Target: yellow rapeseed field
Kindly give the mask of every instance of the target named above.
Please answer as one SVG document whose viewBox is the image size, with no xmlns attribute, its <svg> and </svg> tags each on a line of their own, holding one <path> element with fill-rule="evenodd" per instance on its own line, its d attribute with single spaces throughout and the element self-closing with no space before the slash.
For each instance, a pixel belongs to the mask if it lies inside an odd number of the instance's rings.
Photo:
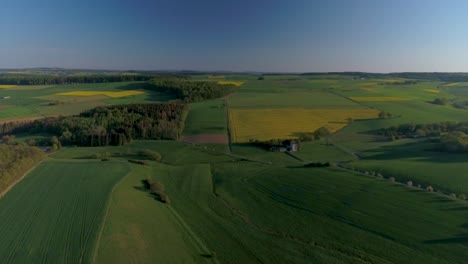
<svg viewBox="0 0 468 264">
<path fill-rule="evenodd" d="M 401 97 L 381 96 L 383 97 L 349 97 L 351 100 L 361 102 L 378 102 L 395 101 L 408 101 L 409 99 Z"/>
<path fill-rule="evenodd" d="M 432 93 L 440 93 L 440 91 L 439 90 L 431 89 L 425 89 L 424 91 Z"/>
<path fill-rule="evenodd" d="M 236 86 L 240 86 L 245 83 L 243 82 L 227 81 L 219 81 L 218 84 L 224 85 L 231 84 Z"/>
<path fill-rule="evenodd" d="M 0 89 L 9 89 L 17 87 L 16 85 L 0 85 Z"/>
<path fill-rule="evenodd" d="M 456 86 L 460 83 L 452 83 L 444 85 L 445 86 L 449 87 Z"/>
<path fill-rule="evenodd" d="M 321 127 L 325 127 L 334 132 L 344 127 L 349 123 L 348 119 L 370 119 L 378 117 L 379 111 L 372 109 L 365 109 L 360 109 L 233 109 L 229 110 L 229 114 L 232 140 L 239 143 L 246 142 L 252 139 L 257 140 L 282 139 L 296 138 L 295 133 L 306 132 L 313 132 Z"/>
<path fill-rule="evenodd" d="M 70 92 L 58 93 L 55 95 L 72 96 L 96 96 L 100 95 L 107 96 L 113 98 L 125 97 L 135 95 L 143 94 L 145 92 L 135 90 L 131 90 L 129 91 L 114 92 L 108 91 L 74 91 Z"/>
</svg>

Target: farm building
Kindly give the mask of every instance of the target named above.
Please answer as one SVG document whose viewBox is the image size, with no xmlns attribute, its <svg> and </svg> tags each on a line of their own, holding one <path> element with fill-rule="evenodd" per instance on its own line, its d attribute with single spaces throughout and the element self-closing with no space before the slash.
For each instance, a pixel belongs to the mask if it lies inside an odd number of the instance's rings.
<svg viewBox="0 0 468 264">
<path fill-rule="evenodd" d="M 271 147 L 270 150 L 274 152 L 284 152 L 288 151 L 287 147 Z"/>
<path fill-rule="evenodd" d="M 270 148 L 270 151 L 277 152 L 288 152 L 286 151 L 293 152 L 297 152 L 298 150 L 299 145 L 297 141 L 291 140 L 290 141 L 286 141 L 282 146 L 275 146 Z"/>
<path fill-rule="evenodd" d="M 294 152 L 297 152 L 299 147 L 299 145 L 297 141 L 292 140 L 289 142 L 288 151 Z"/>
</svg>

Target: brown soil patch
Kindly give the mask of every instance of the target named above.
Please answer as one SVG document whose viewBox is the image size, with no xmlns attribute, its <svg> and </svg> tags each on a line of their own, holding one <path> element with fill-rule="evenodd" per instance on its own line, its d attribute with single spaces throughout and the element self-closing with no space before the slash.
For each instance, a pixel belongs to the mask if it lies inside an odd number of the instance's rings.
<svg viewBox="0 0 468 264">
<path fill-rule="evenodd" d="M 181 141 L 189 143 L 200 144 L 206 144 L 210 143 L 217 144 L 228 144 L 229 140 L 228 135 L 224 134 L 201 134 L 199 135 L 181 136 Z"/>
</svg>

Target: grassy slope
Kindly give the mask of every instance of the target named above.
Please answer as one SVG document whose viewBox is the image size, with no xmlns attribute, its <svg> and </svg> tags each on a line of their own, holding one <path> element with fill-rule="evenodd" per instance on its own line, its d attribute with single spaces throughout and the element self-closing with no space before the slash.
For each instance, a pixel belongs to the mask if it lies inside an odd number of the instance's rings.
<svg viewBox="0 0 468 264">
<path fill-rule="evenodd" d="M 92 256 L 97 235 L 103 217 L 109 194 L 113 185 L 127 173 L 128 167 L 121 163 L 113 163 L 48 161 L 42 164 L 34 170 L 5 196 L 0 201 L 0 255 L 3 263 L 71 263 L 90 262 Z"/>
<path fill-rule="evenodd" d="M 200 256 L 206 252 L 194 240 L 180 223 L 170 207 L 162 203 L 158 202 L 143 189 L 141 181 L 154 173 L 153 168 L 134 165 L 131 173 L 122 180 L 114 189 L 108 211 L 95 263 L 191 263 L 208 262 L 209 259 Z"/>
</svg>

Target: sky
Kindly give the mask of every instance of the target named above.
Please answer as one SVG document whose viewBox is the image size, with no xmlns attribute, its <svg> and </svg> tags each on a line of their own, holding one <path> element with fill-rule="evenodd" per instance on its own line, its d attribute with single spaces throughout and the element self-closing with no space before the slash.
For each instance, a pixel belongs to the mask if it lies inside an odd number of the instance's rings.
<svg viewBox="0 0 468 264">
<path fill-rule="evenodd" d="M 60 67 L 65 68 L 126 70 L 180 70 L 290 72 L 362 71 L 370 72 L 436 71 L 445 72 L 468 72 L 468 1 L 464 0 L 339 0 L 135 0 L 0 0 L 0 68 Z"/>
</svg>

